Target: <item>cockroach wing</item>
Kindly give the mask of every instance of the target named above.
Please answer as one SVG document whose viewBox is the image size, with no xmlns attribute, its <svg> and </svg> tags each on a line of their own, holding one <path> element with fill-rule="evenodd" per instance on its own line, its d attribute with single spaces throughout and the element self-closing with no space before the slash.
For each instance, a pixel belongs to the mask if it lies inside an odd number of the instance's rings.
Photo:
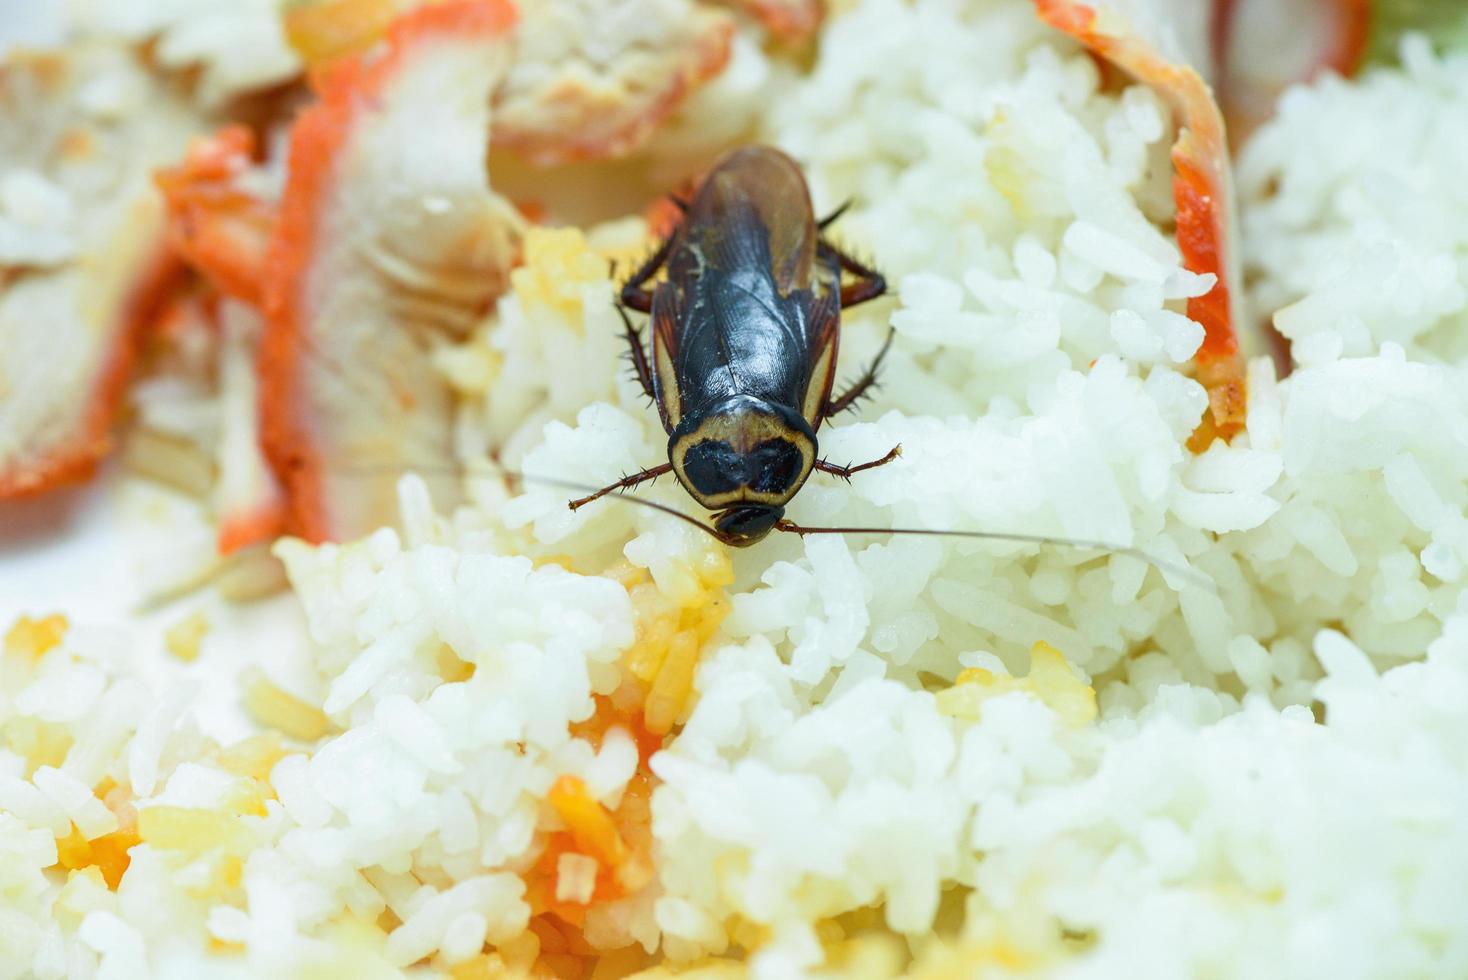
<svg viewBox="0 0 1468 980">
<path fill-rule="evenodd" d="M 658 286 L 654 293 L 651 317 L 652 323 L 652 346 L 654 398 L 665 429 L 670 435 L 682 417 L 682 396 L 676 368 L 679 348 L 679 326 L 681 318 L 681 305 L 677 289 L 666 282 Z"/>
<path fill-rule="evenodd" d="M 839 300 L 839 277 L 837 288 L 828 289 L 815 298 L 805 322 L 809 348 L 808 361 L 810 372 L 801 406 L 801 413 L 815 432 L 820 428 L 834 383 L 839 345 L 840 299 Z"/>
<path fill-rule="evenodd" d="M 702 249 L 710 264 L 728 271 L 745 268 L 769 269 L 781 296 L 809 286 L 816 249 L 816 227 L 809 192 L 798 166 L 785 153 L 766 147 L 750 147 L 733 152 L 718 166 L 695 198 L 685 226 L 695 230 L 689 238 Z"/>
<path fill-rule="evenodd" d="M 776 192 L 755 201 L 768 236 L 771 269 L 781 295 L 789 295 L 792 290 L 809 287 L 816 242 L 814 217 L 808 192 L 803 182 L 796 188 L 784 185 Z"/>
</svg>

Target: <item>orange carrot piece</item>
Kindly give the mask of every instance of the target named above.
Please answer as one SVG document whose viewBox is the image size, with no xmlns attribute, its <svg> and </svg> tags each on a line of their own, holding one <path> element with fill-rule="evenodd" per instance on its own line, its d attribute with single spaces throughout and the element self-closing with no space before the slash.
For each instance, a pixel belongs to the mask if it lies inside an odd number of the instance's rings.
<svg viewBox="0 0 1468 980">
<path fill-rule="evenodd" d="M 576 777 L 567 775 L 559 777 L 546 798 L 567 826 L 579 850 L 594 857 L 607 867 L 617 868 L 628 859 L 629 851 L 621 837 L 609 812 L 591 796 L 583 781 Z"/>
<path fill-rule="evenodd" d="M 615 727 L 623 728 L 632 738 L 637 748 L 640 768 L 646 770 L 650 757 L 662 748 L 663 736 L 648 731 L 644 724 L 641 710 L 623 710 L 616 707 L 609 696 L 593 695 L 595 710 L 592 716 L 585 721 L 573 724 L 570 729 L 572 736 L 587 740 L 594 748 L 599 749 L 606 732 Z"/>
</svg>

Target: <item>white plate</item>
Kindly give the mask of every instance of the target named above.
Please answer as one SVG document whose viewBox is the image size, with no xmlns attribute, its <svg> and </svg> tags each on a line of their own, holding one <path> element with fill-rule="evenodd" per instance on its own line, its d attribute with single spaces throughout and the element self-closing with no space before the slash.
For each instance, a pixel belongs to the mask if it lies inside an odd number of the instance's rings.
<svg viewBox="0 0 1468 980">
<path fill-rule="evenodd" d="M 227 743 L 256 730 L 239 703 L 238 678 L 242 670 L 255 664 L 288 690 L 321 703 L 309 662 L 306 630 L 294 595 L 284 594 L 248 603 L 227 602 L 207 585 L 163 603 L 149 602 L 149 591 L 179 567 L 181 550 L 208 558 L 206 530 L 191 502 L 162 488 L 126 476 L 113 464 L 88 484 L 21 501 L 0 501 L 0 634 L 22 615 L 65 614 L 74 628 L 102 628 L 116 633 L 127 658 L 125 669 L 142 677 L 158 692 L 177 682 L 199 684 L 195 715 L 205 732 Z M 194 662 L 183 662 L 168 652 L 162 638 L 167 628 L 200 611 L 211 625 Z"/>
</svg>

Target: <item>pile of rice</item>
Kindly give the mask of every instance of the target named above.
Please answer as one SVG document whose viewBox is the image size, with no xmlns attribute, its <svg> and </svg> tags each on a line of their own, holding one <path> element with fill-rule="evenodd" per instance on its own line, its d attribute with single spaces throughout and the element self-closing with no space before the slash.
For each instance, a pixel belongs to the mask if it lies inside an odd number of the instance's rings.
<svg viewBox="0 0 1468 980">
<path fill-rule="evenodd" d="M 798 78 L 751 48 L 686 111 L 688 119 L 741 114 L 805 164 L 820 210 L 854 197 L 839 238 L 880 261 L 901 296 L 845 315 L 842 356 L 855 366 L 894 324 L 899 332 L 876 403 L 821 435 L 832 460 L 876 458 L 900 441 L 903 458 L 845 484 L 816 476 L 789 508 L 797 522 L 994 529 L 1129 542 L 1212 583 L 1094 551 L 920 538 L 776 536 L 736 554 L 659 513 L 610 500 L 571 514 L 555 487 L 508 496 L 497 479 L 469 479 L 474 506 L 436 515 L 416 477 L 402 481 L 402 526 L 344 546 L 278 545 L 313 641 L 306 678 L 240 677 L 246 706 L 274 730 L 225 747 L 202 734 L 185 685 L 149 690 L 126 635 L 38 617 L 10 629 L 0 677 L 0 977 L 336 976 L 678 973 L 712 976 L 1468 976 L 1468 519 L 1468 406 L 1462 364 L 1468 281 L 1462 174 L 1468 166 L 1468 65 L 1408 41 L 1405 70 L 1293 90 L 1238 163 L 1253 299 L 1294 343 L 1299 367 L 1284 381 L 1265 358 L 1251 363 L 1248 434 L 1194 457 L 1184 448 L 1207 399 L 1184 370 L 1204 333 L 1178 311 L 1212 282 L 1184 271 L 1170 229 L 1169 114 L 1146 88 L 1102 94 L 1095 63 L 1016 0 L 862 1 L 830 19 L 812 73 Z M 513 289 L 470 342 L 439 355 L 463 402 L 465 450 L 494 445 L 515 469 L 595 484 L 662 458 L 666 436 L 621 367 L 606 256 L 640 242 L 640 221 L 532 234 Z M 256 657 L 213 645 L 219 673 Z M 642 726 L 674 736 L 646 761 Z M 678 488 L 661 484 L 648 497 L 691 510 Z M 200 624 L 171 636 L 192 653 Z"/>
</svg>

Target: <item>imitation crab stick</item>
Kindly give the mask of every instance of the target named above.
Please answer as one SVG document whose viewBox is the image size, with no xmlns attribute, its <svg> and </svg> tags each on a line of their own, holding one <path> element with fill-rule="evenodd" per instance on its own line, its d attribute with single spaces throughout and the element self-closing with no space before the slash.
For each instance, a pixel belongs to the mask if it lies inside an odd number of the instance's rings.
<svg viewBox="0 0 1468 980">
<path fill-rule="evenodd" d="M 735 0 L 734 5 L 754 19 L 777 39 L 795 44 L 808 39 L 819 29 L 823 16 L 823 5 L 821 0 Z"/>
<path fill-rule="evenodd" d="M 221 341 L 219 361 L 221 431 L 216 458 L 218 469 L 214 503 L 218 526 L 217 545 L 219 553 L 227 555 L 249 545 L 272 540 L 285 528 L 287 513 L 283 490 L 263 453 L 259 433 L 258 393 L 259 383 L 255 368 L 262 322 L 258 309 L 228 298 L 217 306 Z"/>
<path fill-rule="evenodd" d="M 641 0 L 635 17 L 625 16 L 629 7 L 598 0 L 545 0 L 521 4 L 521 20 L 514 32 L 515 55 L 506 76 L 494 95 L 494 142 L 538 163 L 622 156 L 640 146 L 698 85 L 722 71 L 730 56 L 734 22 L 726 12 L 687 0 Z"/>
<path fill-rule="evenodd" d="M 1188 301 L 1187 315 L 1204 327 L 1205 338 L 1195 357 L 1196 376 L 1208 391 L 1209 408 L 1189 445 L 1199 452 L 1217 437 L 1229 438 L 1243 428 L 1246 414 L 1245 366 L 1239 346 L 1238 329 L 1244 322 L 1239 306 L 1241 280 L 1234 227 L 1231 175 L 1223 118 L 1206 81 L 1191 62 L 1207 58 L 1207 19 L 1201 32 L 1183 33 L 1176 25 L 1196 24 L 1199 19 L 1180 16 L 1179 7 L 1193 7 L 1200 16 L 1212 9 L 1204 0 L 1176 5 L 1167 0 L 1098 0 L 1090 5 L 1070 0 L 1034 0 L 1040 16 L 1051 25 L 1077 38 L 1095 53 L 1152 87 L 1172 105 L 1182 124 L 1170 155 L 1175 169 L 1173 185 L 1178 243 L 1186 268 L 1195 273 L 1213 273 L 1218 279 L 1210 292 Z"/>
<path fill-rule="evenodd" d="M 262 435 L 267 454 L 288 492 L 291 530 L 312 540 L 355 536 L 391 520 L 396 511 L 393 470 L 407 462 L 452 472 L 452 396 L 429 360 L 436 337 L 465 335 L 503 289 L 519 248 L 520 217 L 489 188 L 484 163 L 490 123 L 490 95 L 508 68 L 515 9 L 503 0 L 441 3 L 416 9 L 393 22 L 383 47 L 331 64 L 317 76 L 320 100 L 301 114 L 291 132 L 289 174 L 267 262 L 266 329 L 260 360 Z M 441 476 L 431 480 L 440 499 L 453 496 L 452 482 Z"/>
<path fill-rule="evenodd" d="M 198 123 L 186 106 L 156 83 L 128 50 L 88 45 L 48 54 L 12 55 L 0 69 L 0 157 L 6 172 L 7 200 L 24 199 L 27 210 L 49 216 L 18 240 L 12 235 L 0 257 L 0 498 L 24 496 L 87 477 L 111 445 L 109 432 L 130 374 L 141 333 L 165 304 L 182 271 L 162 242 L 162 210 L 149 183 L 150 168 L 180 151 Z M 135 109 L 101 116 L 84 111 L 83 93 L 136 92 Z"/>
<path fill-rule="evenodd" d="M 528 0 L 521 2 L 509 39 L 514 51 L 492 95 L 493 143 L 540 164 L 621 156 L 639 148 L 700 84 L 722 71 L 730 56 L 735 21 L 726 12 L 693 0 L 642 0 L 635 4 L 608 3 L 603 0 Z M 393 0 L 308 0 L 294 4 L 284 18 L 291 45 L 314 68 L 366 51 L 386 34 L 396 9 Z M 773 33 L 808 34 L 819 22 L 818 0 L 741 0 Z"/>
<path fill-rule="evenodd" d="M 138 241 L 105 255 L 104 268 L 78 269 L 28 279 L 10 287 L 0 301 L 0 388 L 6 388 L 0 400 L 0 499 L 32 495 L 89 478 L 100 460 L 113 448 L 111 429 L 133 370 L 140 335 L 161 308 L 182 270 L 158 238 L 157 212 L 140 203 L 135 212 Z"/>
<path fill-rule="evenodd" d="M 265 259 L 275 221 L 275 206 L 244 186 L 245 177 L 254 169 L 255 138 L 249 128 L 230 125 L 209 137 L 192 142 L 182 163 L 157 171 L 154 179 L 163 195 L 168 214 L 168 240 L 175 251 L 221 293 L 259 307 L 261 302 Z"/>
<path fill-rule="evenodd" d="M 1217 87 L 1233 145 L 1238 146 L 1245 136 L 1271 115 L 1277 97 L 1288 85 L 1309 80 L 1321 71 L 1330 70 L 1347 77 L 1355 72 L 1365 55 L 1371 19 L 1371 0 L 1215 0 L 1214 38 Z"/>
<path fill-rule="evenodd" d="M 278 203 L 254 189 L 265 184 L 254 160 L 255 136 L 248 128 L 230 125 L 212 135 L 192 141 L 181 163 L 157 171 L 154 178 L 167 208 L 168 243 L 202 281 L 210 316 L 220 335 L 219 371 L 221 427 L 217 456 L 219 478 L 214 491 L 219 553 L 227 555 L 246 546 L 272 539 L 284 529 L 286 515 L 284 493 L 264 455 L 259 436 L 257 363 L 267 255 L 277 221 Z"/>
</svg>

